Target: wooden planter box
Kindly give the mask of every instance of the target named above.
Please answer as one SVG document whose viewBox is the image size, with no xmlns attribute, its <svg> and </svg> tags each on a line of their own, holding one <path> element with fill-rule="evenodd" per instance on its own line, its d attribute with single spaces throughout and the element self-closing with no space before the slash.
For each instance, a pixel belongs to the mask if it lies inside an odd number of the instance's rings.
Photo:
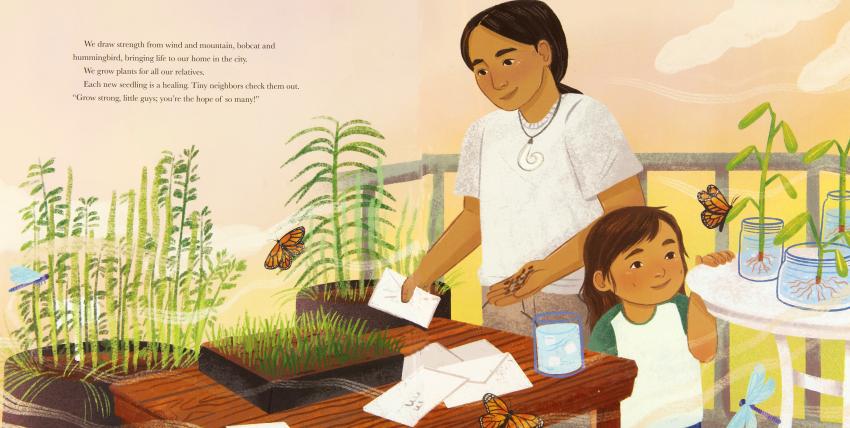
<svg viewBox="0 0 850 428">
<path fill-rule="evenodd" d="M 400 381 L 403 365 L 403 355 L 399 353 L 318 371 L 310 371 L 290 377 L 272 378 L 252 369 L 237 359 L 229 357 L 208 342 L 201 347 L 198 370 L 266 412 L 271 413 L 318 402 L 352 392 L 351 384 L 322 380 L 341 379 L 375 387 Z"/>
<path fill-rule="evenodd" d="M 330 284 L 317 285 L 313 287 L 315 297 L 305 294 L 299 294 L 296 299 L 296 314 L 300 315 L 304 313 L 318 311 L 321 306 L 326 312 L 334 311 L 346 318 L 358 318 L 366 321 L 366 330 L 383 330 L 405 326 L 415 326 L 421 329 L 422 327 L 416 324 L 370 307 L 367 304 L 376 281 L 367 279 L 366 283 L 368 288 L 365 298 L 361 301 L 353 301 L 344 299 L 337 296 L 325 297 L 322 290 L 333 292 L 338 285 Z M 440 296 L 441 300 L 436 309 L 434 317 L 439 318 L 451 319 L 451 291 L 449 290 Z M 357 281 L 349 281 L 350 287 L 357 287 Z"/>
</svg>

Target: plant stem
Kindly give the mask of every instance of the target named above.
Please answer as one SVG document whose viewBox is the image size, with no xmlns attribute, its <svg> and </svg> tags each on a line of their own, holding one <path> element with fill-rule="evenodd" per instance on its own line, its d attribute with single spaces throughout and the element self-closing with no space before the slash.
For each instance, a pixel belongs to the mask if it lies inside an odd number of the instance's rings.
<svg viewBox="0 0 850 428">
<path fill-rule="evenodd" d="M 338 288 L 341 292 L 346 285 L 343 269 L 341 233 L 342 233 L 339 221 L 340 215 L 340 206 L 338 181 L 339 181 L 338 171 L 339 155 L 339 135 L 340 127 L 338 123 L 336 125 L 333 145 L 332 178 L 332 184 L 333 216 L 335 244 L 334 246 L 336 259 L 336 268 Z"/>
<path fill-rule="evenodd" d="M 56 321 L 56 299 L 53 244 L 53 240 L 55 236 L 54 209 L 52 203 L 48 201 L 44 172 L 45 168 L 41 167 L 40 172 L 41 187 L 45 210 L 47 210 L 47 234 L 45 239 L 48 243 L 48 287 L 51 298 L 51 302 L 48 306 L 48 314 L 51 322 L 50 327 L 50 336 L 54 367 L 58 366 L 58 345 Z"/>
<path fill-rule="evenodd" d="M 773 142 L 775 136 L 780 127 L 775 127 L 775 122 L 776 116 L 772 109 L 769 109 L 771 117 L 770 130 L 768 137 L 765 151 L 763 161 L 761 165 L 761 171 L 758 208 L 759 210 L 759 245 L 758 260 L 763 262 L 766 237 L 764 230 L 764 226 L 766 214 L 766 183 Z"/>
<path fill-rule="evenodd" d="M 841 233 L 845 232 L 845 225 L 846 221 L 845 217 L 846 209 L 846 166 L 848 153 L 847 153 L 850 148 L 850 144 L 843 151 L 840 146 L 838 147 L 839 153 L 839 221 L 838 232 Z"/>
<path fill-rule="evenodd" d="M 42 340 L 41 336 L 40 297 L 40 285 L 37 283 L 33 286 L 32 297 L 34 332 L 36 340 L 36 347 L 39 366 L 43 364 Z M 38 219 L 36 211 L 36 205 L 34 202 L 32 206 L 33 223 L 33 252 L 34 256 L 33 265 L 33 270 L 39 271 L 38 249 L 39 235 Z"/>
</svg>

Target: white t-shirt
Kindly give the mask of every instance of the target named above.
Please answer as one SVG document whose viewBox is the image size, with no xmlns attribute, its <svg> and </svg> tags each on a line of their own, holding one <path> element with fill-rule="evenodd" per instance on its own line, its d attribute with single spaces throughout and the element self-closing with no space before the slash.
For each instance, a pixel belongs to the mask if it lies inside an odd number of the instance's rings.
<svg viewBox="0 0 850 428">
<path fill-rule="evenodd" d="M 638 370 L 631 396 L 620 403 L 621 427 L 626 428 L 651 427 L 656 428 L 693 426 L 703 420 L 703 407 L 700 362 L 690 353 L 687 335 L 687 325 L 688 297 L 677 293 L 670 301 L 658 305 L 651 319 L 642 324 L 633 323 L 625 317 L 621 304 L 617 305 L 603 315 L 594 327 L 588 348 L 595 351 L 634 360 Z"/>
<path fill-rule="evenodd" d="M 462 145 L 454 194 L 479 198 L 480 204 L 482 263 L 479 272 L 480 283 L 485 286 L 493 285 L 513 274 L 527 262 L 543 259 L 604 213 L 596 195 L 615 184 L 640 172 L 643 168 L 631 151 L 617 122 L 604 105 L 590 97 L 578 94 L 562 94 L 561 104 L 548 127 L 535 137 L 532 152 L 542 153 L 544 159 L 539 168 L 529 171 L 520 168 L 517 161 L 518 155 L 529 139 L 521 128 L 517 111 L 496 110 L 473 123 L 467 131 Z M 583 280 L 583 268 L 544 287 L 543 292 L 562 294 L 577 294 Z M 538 133 L 538 129 L 529 131 L 530 136 Z"/>
</svg>

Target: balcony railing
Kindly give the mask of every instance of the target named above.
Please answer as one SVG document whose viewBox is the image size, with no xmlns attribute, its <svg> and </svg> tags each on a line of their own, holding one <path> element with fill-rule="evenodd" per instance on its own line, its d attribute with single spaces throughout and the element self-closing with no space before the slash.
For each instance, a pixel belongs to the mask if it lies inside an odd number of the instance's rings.
<svg viewBox="0 0 850 428">
<path fill-rule="evenodd" d="M 394 164 L 384 165 L 384 184 L 393 184 L 414 181 L 431 174 L 433 180 L 429 212 L 428 236 L 430 244 L 434 242 L 444 230 L 444 219 L 446 183 L 445 174 L 457 172 L 459 155 L 455 154 L 424 154 L 421 160 Z M 729 174 L 724 165 L 737 153 L 640 153 L 636 154 L 645 168 L 639 175 L 645 197 L 649 190 L 647 186 L 647 172 L 714 171 L 714 183 L 724 194 L 729 195 Z M 801 154 L 771 154 L 770 171 L 806 171 L 806 209 L 815 218 L 820 218 L 820 187 L 819 178 L 820 172 L 838 172 L 838 158 L 834 155 L 827 155 L 810 164 L 803 164 Z M 718 320 L 718 350 L 715 360 L 715 410 L 722 413 L 721 418 L 728 420 L 730 409 L 729 348 L 729 328 L 726 322 Z M 819 377 L 821 370 L 820 345 L 818 340 L 806 339 L 806 373 Z M 818 392 L 807 390 L 805 398 L 806 420 L 819 421 L 820 398 Z M 729 228 L 715 235 L 715 249 L 729 248 Z M 735 171 L 760 171 L 757 160 L 751 158 L 737 167 Z M 813 240 L 810 230 L 807 236 L 809 240 Z"/>
</svg>

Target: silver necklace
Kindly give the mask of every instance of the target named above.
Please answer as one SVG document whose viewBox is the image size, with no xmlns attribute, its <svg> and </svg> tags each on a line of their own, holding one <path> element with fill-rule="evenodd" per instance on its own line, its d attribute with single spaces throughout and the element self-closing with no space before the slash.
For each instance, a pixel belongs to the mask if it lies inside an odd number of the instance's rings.
<svg viewBox="0 0 850 428">
<path fill-rule="evenodd" d="M 534 124 L 529 124 L 522 116 L 518 109 L 518 115 L 522 131 L 529 138 L 527 142 L 518 153 L 517 162 L 519 167 L 526 171 L 532 171 L 538 168 L 544 162 L 544 155 L 539 152 L 532 152 L 534 138 L 541 134 L 551 123 L 559 108 L 561 101 L 561 96 L 559 95 L 556 105 L 549 111 L 544 119 Z M 531 136 L 526 130 L 526 126 L 531 129 L 535 129 L 540 128 L 540 131 Z"/>
</svg>

